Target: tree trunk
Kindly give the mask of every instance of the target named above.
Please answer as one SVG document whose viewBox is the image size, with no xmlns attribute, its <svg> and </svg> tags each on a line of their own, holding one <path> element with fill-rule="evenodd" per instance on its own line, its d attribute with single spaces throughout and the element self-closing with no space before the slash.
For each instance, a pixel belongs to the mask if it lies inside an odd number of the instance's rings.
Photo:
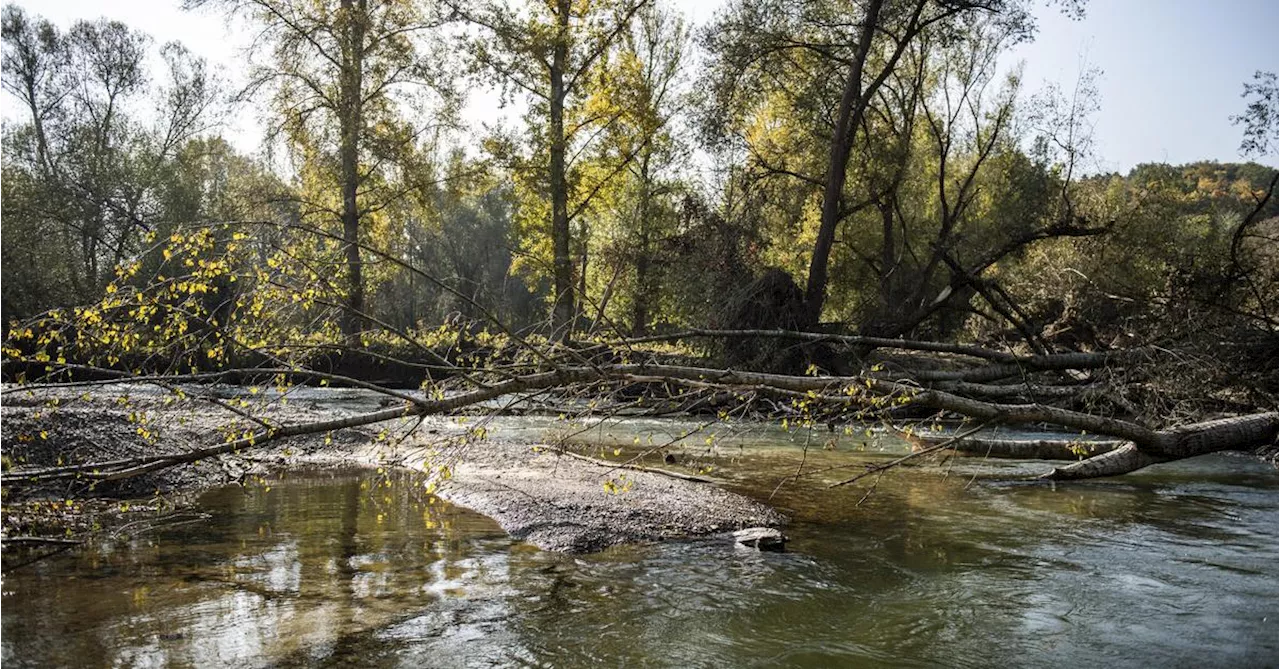
<svg viewBox="0 0 1280 669">
<path fill-rule="evenodd" d="M 820 321 L 828 277 L 828 263 L 841 208 L 841 199 L 847 175 L 847 165 L 856 128 L 854 106 L 861 93 L 862 70 L 874 25 L 874 14 L 879 12 L 880 0 L 873 0 L 866 19 L 856 61 L 850 66 L 840 104 L 838 117 L 829 153 L 819 228 L 810 265 L 805 295 L 807 326 L 814 326 Z"/>
<path fill-rule="evenodd" d="M 347 306 L 341 322 L 343 332 L 349 340 L 354 340 L 362 328 L 363 322 L 361 315 L 364 311 L 364 291 L 358 234 L 360 218 L 357 199 L 360 182 L 359 167 L 359 142 L 362 120 L 362 82 L 363 48 L 367 0 L 342 0 L 340 6 L 345 26 L 341 77 L 340 146 L 342 209 L 342 234 L 347 273 Z"/>
<path fill-rule="evenodd" d="M 1137 443 L 1129 443 L 1114 451 L 1052 470 L 1040 478 L 1048 480 L 1073 480 L 1125 474 L 1153 464 L 1227 450 L 1252 450 L 1275 442 L 1280 418 L 1277 413 L 1272 412 L 1227 418 L 1181 426 L 1156 432 L 1153 439 Z"/>
<path fill-rule="evenodd" d="M 37 162 L 43 176 L 46 180 L 51 180 L 54 172 L 52 161 L 49 154 L 47 138 L 44 126 L 44 118 L 37 106 L 34 81 L 26 81 L 26 86 L 29 110 L 31 114 L 36 142 L 37 156 Z"/>
<path fill-rule="evenodd" d="M 581 325 L 576 322 L 581 315 L 585 321 L 585 316 L 588 312 L 587 297 L 587 275 L 589 259 L 588 238 L 585 227 L 583 225 L 579 235 L 581 244 L 578 268 L 578 284 L 574 311 L 573 316 L 574 320 L 573 329 L 577 329 Z"/>
<path fill-rule="evenodd" d="M 558 29 L 553 50 L 550 78 L 550 153 L 549 176 L 550 198 L 552 207 L 551 230 L 554 258 L 553 276 L 554 299 L 552 318 L 553 338 L 562 340 L 568 338 L 572 331 L 574 315 L 574 289 L 572 283 L 572 264 L 570 256 L 570 233 L 567 201 L 568 197 L 566 180 L 564 114 L 565 98 L 564 78 L 568 56 L 568 27 L 571 8 L 569 0 L 557 0 L 555 7 Z"/>
<path fill-rule="evenodd" d="M 1062 467 L 1053 469 L 1039 478 L 1046 480 L 1077 480 L 1120 475 L 1168 460 L 1153 456 L 1141 451 L 1134 443 L 1130 442 L 1115 450 Z"/>
<path fill-rule="evenodd" d="M 646 146 L 640 165 L 641 192 L 638 222 L 640 236 L 634 254 L 636 279 L 632 315 L 632 336 L 643 336 L 647 330 L 649 305 L 650 245 L 650 223 L 652 192 L 650 181 L 650 170 L 651 150 Z"/>
<path fill-rule="evenodd" d="M 88 482 L 121 480 L 172 466 L 256 447 L 283 438 L 326 432 L 418 416 L 446 413 L 508 395 L 608 381 L 635 383 L 672 383 L 699 388 L 716 387 L 738 393 L 743 389 L 801 397 L 812 403 L 854 407 L 866 405 L 873 399 L 905 398 L 907 404 L 954 412 L 996 424 L 1024 424 L 1047 422 L 1074 429 L 1113 436 L 1132 442 L 1110 453 L 1054 470 L 1041 478 L 1059 480 L 1118 475 L 1155 463 L 1225 450 L 1250 450 L 1275 442 L 1279 420 L 1276 411 L 1216 420 L 1155 431 L 1135 423 L 1038 404 L 1002 404 L 980 401 L 909 384 L 864 377 L 816 377 L 645 363 L 628 363 L 559 368 L 516 376 L 466 392 L 436 398 L 416 397 L 372 384 L 361 384 L 399 403 L 395 406 L 363 414 L 310 422 L 266 426 L 238 439 L 184 452 L 42 468 L 22 468 L 0 476 L 1 485 L 19 485 L 48 480 L 75 479 Z M 326 379 L 331 375 L 303 370 L 298 373 Z M 138 380 L 136 376 L 120 373 L 122 377 Z"/>
</svg>

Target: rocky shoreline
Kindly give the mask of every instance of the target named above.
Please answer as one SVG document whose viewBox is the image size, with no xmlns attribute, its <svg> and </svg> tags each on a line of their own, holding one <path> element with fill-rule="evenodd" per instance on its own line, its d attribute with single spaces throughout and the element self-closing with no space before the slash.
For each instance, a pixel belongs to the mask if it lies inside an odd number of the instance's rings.
<svg viewBox="0 0 1280 669">
<path fill-rule="evenodd" d="M 711 484 L 565 455 L 538 444 L 464 439 L 465 431 L 443 418 L 424 422 L 410 434 L 383 433 L 378 426 L 294 438 L 231 455 L 167 469 L 122 481 L 90 485 L 66 481 L 9 487 L 5 495 L 5 533 L 7 537 L 59 531 L 57 517 L 51 520 L 47 508 L 60 501 L 66 528 L 110 524 L 110 517 L 85 521 L 66 511 L 65 500 L 161 500 L 168 510 L 190 504 L 199 490 L 230 483 L 248 484 L 294 466 L 321 464 L 403 467 L 423 473 L 424 481 L 443 499 L 491 517 L 513 537 L 545 550 L 580 553 L 597 551 L 614 545 L 714 535 L 752 527 L 781 527 L 788 518 L 769 507 Z M 174 452 L 218 442 L 220 427 L 236 420 L 234 402 L 182 397 L 140 386 L 113 386 L 88 390 L 23 390 L 6 394 L 1 409 L 5 472 Z M 335 413 L 314 403 L 275 403 L 255 413 L 281 423 L 333 418 Z M 108 516 L 115 505 L 87 504 Z"/>
</svg>

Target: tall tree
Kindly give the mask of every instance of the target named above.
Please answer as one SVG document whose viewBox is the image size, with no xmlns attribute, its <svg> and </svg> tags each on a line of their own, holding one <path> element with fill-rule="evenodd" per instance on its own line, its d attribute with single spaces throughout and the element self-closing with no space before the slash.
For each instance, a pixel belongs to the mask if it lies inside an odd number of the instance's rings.
<svg viewBox="0 0 1280 669">
<path fill-rule="evenodd" d="M 775 172 L 799 179 L 806 188 L 817 188 L 821 194 L 818 224 L 809 259 L 805 296 L 806 318 L 810 326 L 818 324 L 826 301 L 830 259 L 838 227 L 851 214 L 874 205 L 880 194 L 869 192 L 865 183 L 850 184 L 851 156 L 866 127 L 866 116 L 885 83 L 901 66 L 911 47 L 929 33 L 953 31 L 964 17 L 978 13 L 994 15 L 1025 33 L 1031 26 L 1022 2 L 963 2 L 867 0 L 856 4 L 852 14 L 845 4 L 821 0 L 771 0 L 765 3 L 737 2 L 704 32 L 703 43 L 712 55 L 708 89 L 713 92 L 709 126 L 722 134 L 760 111 L 760 105 L 778 105 L 779 97 L 792 100 L 798 111 L 814 118 L 814 138 L 824 155 L 821 163 L 801 172 L 786 165 L 775 165 Z"/>
<path fill-rule="evenodd" d="M 65 39 L 53 24 L 41 18 L 31 19 L 19 5 L 5 5 L 0 23 L 0 30 L 4 39 L 3 62 L 4 77 L 0 82 L 5 90 L 17 97 L 27 108 L 35 139 L 35 160 L 37 167 L 46 173 L 53 171 L 50 160 L 47 124 L 62 108 L 62 103 L 67 94 L 64 61 L 67 46 Z"/>
<path fill-rule="evenodd" d="M 581 242 L 598 259 L 580 301 L 588 306 L 582 310 L 595 324 L 644 333 L 658 307 L 662 266 L 660 254 L 664 240 L 673 235 L 678 214 L 678 198 L 685 189 L 680 172 L 688 156 L 687 144 L 676 123 L 688 97 L 683 89 L 682 70 L 688 47 L 688 28 L 679 14 L 658 3 L 641 8 L 593 92 L 589 106 L 618 119 L 603 130 L 599 144 L 586 158 L 603 171 L 610 172 L 621 160 L 627 168 L 600 197 L 600 206 L 594 208 L 593 225 Z"/>
<path fill-rule="evenodd" d="M 168 175 L 166 169 L 183 143 L 210 130 L 217 120 L 218 83 L 202 61 L 179 44 L 173 42 L 159 47 L 160 72 L 148 68 L 152 39 L 122 23 L 104 20 L 76 22 L 65 34 L 43 19 L 28 17 L 19 6 L 4 8 L 4 89 L 22 101 L 28 118 L 5 129 L 5 178 L 14 178 L 18 186 L 9 191 L 10 228 L 45 231 L 38 238 L 55 240 L 62 250 L 55 274 L 65 278 L 71 289 L 59 299 L 94 300 L 110 279 L 115 266 L 138 252 L 142 238 L 168 215 L 157 199 Z M 155 106 L 149 121 L 138 109 L 149 103 Z"/>
<path fill-rule="evenodd" d="M 272 98 L 273 134 L 283 134 L 304 173 L 311 175 L 320 192 L 302 193 L 304 210 L 330 215 L 339 227 L 346 300 L 340 325 L 347 338 L 357 335 L 366 320 L 366 287 L 361 249 L 361 231 L 367 217 L 418 189 L 411 170 L 417 143 L 422 134 L 448 121 L 453 106 L 445 59 L 441 53 L 423 53 L 434 44 L 430 39 L 446 19 L 432 5 L 406 0 L 342 0 L 336 5 L 295 0 L 186 0 L 187 7 L 215 4 L 248 18 L 260 28 L 259 42 L 271 45 L 269 62 L 256 65 L 242 96 L 248 99 L 266 91 Z M 433 117 L 414 116 L 410 107 L 423 85 L 436 95 Z M 336 205 L 325 200 L 330 182 L 339 195 Z"/>
<path fill-rule="evenodd" d="M 597 172 L 593 178 L 574 173 L 578 158 L 598 138 L 600 130 L 617 122 L 622 114 L 617 110 L 593 111 L 586 106 L 601 68 L 621 38 L 630 30 L 634 16 L 651 0 L 604 0 L 593 2 L 554 0 L 547 2 L 527 2 L 516 8 L 504 2 L 480 3 L 474 6 L 454 5 L 467 20 L 481 28 L 483 34 L 471 43 L 471 52 L 480 71 L 498 80 L 508 92 L 520 92 L 531 101 L 527 122 L 532 132 L 534 158 L 523 161 L 537 173 L 535 180 L 545 184 L 544 195 L 548 210 L 547 227 L 551 241 L 553 286 L 552 332 L 558 337 L 569 337 L 576 316 L 573 262 L 571 256 L 571 224 L 586 211 L 600 191 L 635 157 L 635 151 L 619 157 L 612 168 Z"/>
</svg>

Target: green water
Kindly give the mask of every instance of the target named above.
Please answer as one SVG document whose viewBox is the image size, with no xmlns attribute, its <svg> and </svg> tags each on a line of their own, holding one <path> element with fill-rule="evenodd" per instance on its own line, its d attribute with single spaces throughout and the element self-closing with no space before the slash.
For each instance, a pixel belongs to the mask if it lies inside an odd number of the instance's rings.
<svg viewBox="0 0 1280 669">
<path fill-rule="evenodd" d="M 264 487 L 216 489 L 202 498 L 207 519 L 46 561 L 4 576 L 2 659 L 5 667 L 304 666 L 453 667 L 470 666 L 855 667 L 1275 667 L 1277 659 L 1277 476 L 1272 466 L 1241 458 L 1213 455 L 1113 480 L 1054 487 L 1006 482 L 1031 464 L 972 461 L 894 471 L 867 497 L 869 482 L 827 492 L 822 485 L 848 473 L 834 470 L 781 488 L 772 501 L 795 516 L 788 553 L 756 553 L 706 541 L 627 547 L 585 557 L 547 553 L 513 542 L 490 520 L 422 495 L 419 482 L 404 474 L 384 482 L 367 470 L 295 472 Z M 799 449 L 776 448 L 724 461 L 719 473 L 740 489 L 765 498 L 782 475 L 798 467 Z M 820 452 L 807 455 L 809 468 L 885 455 Z"/>
</svg>

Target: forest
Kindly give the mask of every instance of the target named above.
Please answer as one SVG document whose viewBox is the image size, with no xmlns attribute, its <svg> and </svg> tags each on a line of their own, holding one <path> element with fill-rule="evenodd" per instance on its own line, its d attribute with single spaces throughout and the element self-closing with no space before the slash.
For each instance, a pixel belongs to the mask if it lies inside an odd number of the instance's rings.
<svg viewBox="0 0 1280 669">
<path fill-rule="evenodd" d="M 1239 161 L 1144 162 L 1118 173 L 1094 128 L 1109 113 L 1102 70 L 1082 62 L 1070 85 L 1036 82 L 1014 57 L 1049 25 L 1135 5 L 1062 0 L 723 0 L 712 13 L 674 0 L 180 0 L 182 12 L 246 40 L 231 64 L 109 17 L 65 21 L 17 3 L 2 7 L 4 117 L 0 141 L 0 411 L 4 662 L 16 666 L 799 666 L 1276 666 L 1277 453 L 1280 322 L 1276 73 L 1229 80 Z M 1204 39 L 1176 46 L 1210 67 L 1219 5 L 1148 3 L 1134 44 L 1169 42 L 1159 29 L 1191 24 Z M 1230 39 L 1246 45 L 1273 7 L 1238 5 Z"/>
<path fill-rule="evenodd" d="M 388 407 L 356 417 L 295 423 L 267 421 L 245 400 L 206 399 L 234 415 L 199 445 L 116 458 L 6 457 L 5 484 L 115 481 L 295 436 L 464 410 L 503 398 L 548 398 L 546 411 L 608 416 L 621 411 L 752 417 L 808 426 L 943 421 L 1047 427 L 1120 439 L 1118 449 L 1052 469 L 1051 479 L 1118 475 L 1156 463 L 1222 450 L 1274 451 L 1277 420 L 1277 171 L 1256 163 L 1140 164 L 1126 174 L 1091 171 L 1098 71 L 1082 70 L 1074 87 L 1032 90 L 999 58 L 1037 32 L 1031 3 L 1009 0 L 868 0 L 856 9 L 828 0 L 732 1 L 696 30 L 674 5 L 645 0 L 583 2 L 186 0 L 186 9 L 242 24 L 255 38 L 238 85 L 190 50 L 112 20 L 81 20 L 65 30 L 13 4 L 3 11 L 4 90 L 20 104 L 3 133 L 3 306 L 5 391 L 146 381 L 181 394 L 210 381 L 287 389 L 307 385 L 363 388 L 385 396 Z M 1238 117 L 1243 156 L 1270 156 L 1276 141 L 1276 75 L 1261 71 L 1244 89 Z M 265 123 L 263 150 L 245 154 L 223 135 L 230 112 L 248 106 Z M 518 114 L 515 125 L 468 123 L 468 93 L 488 86 Z M 5 447 L 25 448 L 34 433 L 6 430 Z M 1088 7 L 1064 1 L 1056 9 L 1080 17 Z"/>
</svg>

